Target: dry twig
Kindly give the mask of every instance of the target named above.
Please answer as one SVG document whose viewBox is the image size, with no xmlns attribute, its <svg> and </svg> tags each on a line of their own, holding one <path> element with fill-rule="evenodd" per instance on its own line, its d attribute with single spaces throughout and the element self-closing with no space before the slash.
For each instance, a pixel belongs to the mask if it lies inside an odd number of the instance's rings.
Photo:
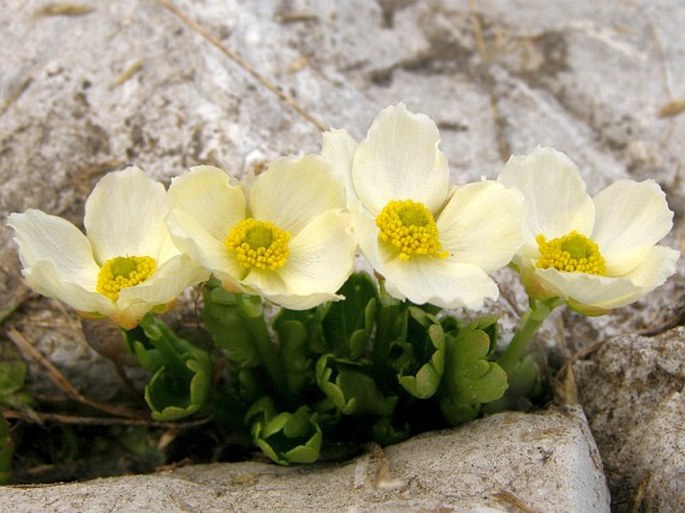
<svg viewBox="0 0 685 513">
<path fill-rule="evenodd" d="M 313 116 L 293 98 L 259 72 L 232 50 L 224 45 L 206 29 L 188 16 L 188 15 L 169 0 L 153 0 L 168 10 L 172 13 L 190 28 L 201 36 L 225 55 L 236 63 L 278 98 L 321 131 L 325 131 L 329 128 Z"/>
<path fill-rule="evenodd" d="M 18 331 L 14 329 L 8 329 L 7 334 L 10 339 L 24 356 L 33 360 L 43 367 L 47 372 L 48 378 L 71 398 L 80 403 L 115 416 L 145 420 L 145 417 L 141 417 L 141 412 L 130 410 L 129 408 L 105 404 L 84 397 L 62 374 L 59 370 Z"/>
</svg>

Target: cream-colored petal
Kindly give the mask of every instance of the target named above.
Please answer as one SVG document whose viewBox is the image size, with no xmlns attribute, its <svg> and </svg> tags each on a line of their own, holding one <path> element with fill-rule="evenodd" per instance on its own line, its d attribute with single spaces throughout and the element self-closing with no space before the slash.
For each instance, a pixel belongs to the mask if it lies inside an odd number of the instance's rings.
<svg viewBox="0 0 685 513">
<path fill-rule="evenodd" d="M 340 295 L 325 293 L 318 293 L 305 296 L 287 295 L 270 295 L 267 299 L 271 302 L 282 307 L 292 310 L 306 310 L 317 306 L 329 301 L 337 301 L 345 298 Z"/>
<path fill-rule="evenodd" d="M 322 156 L 330 162 L 332 171 L 338 180 L 344 184 L 348 206 L 356 201 L 356 194 L 353 186 L 351 173 L 353 158 L 357 148 L 358 144 L 345 130 L 330 130 L 323 133 L 322 139 Z"/>
<path fill-rule="evenodd" d="M 88 237 L 92 244 L 96 261 L 101 264 L 108 259 L 120 256 L 149 256 L 156 259 L 166 234 L 164 219 L 168 211 L 166 194 L 163 185 L 151 179 L 140 168 L 130 167 L 122 171 L 107 174 L 97 184 L 86 201 L 84 223 Z"/>
<path fill-rule="evenodd" d="M 356 193 L 362 203 L 373 215 L 377 215 L 389 201 L 408 199 L 423 203 L 433 212 L 442 207 L 449 190 L 449 169 L 446 157 L 438 148 L 440 137 L 435 123 L 426 115 L 410 113 L 402 103 L 382 110 L 377 116 L 369 129 L 367 138 L 360 143 L 354 156 L 352 168 L 352 179 Z"/>
<path fill-rule="evenodd" d="M 354 208 L 352 212 L 354 223 L 354 232 L 357 242 L 362 253 L 371 266 L 378 272 L 382 273 L 383 263 L 379 245 L 379 230 L 375 223 L 375 219 L 364 208 Z"/>
<path fill-rule="evenodd" d="M 474 309 L 480 308 L 486 299 L 497 299 L 499 292 L 497 285 L 480 267 L 470 264 L 455 262 L 448 259 L 438 259 L 426 257 L 420 258 L 414 257 L 407 261 L 402 261 L 398 258 L 385 264 L 386 290 L 394 297 L 401 299 L 405 298 L 417 304 L 431 304 L 444 308 L 453 308 L 464 307 Z"/>
<path fill-rule="evenodd" d="M 238 280 L 242 277 L 243 271 L 231 255 L 224 241 L 216 238 L 195 218 L 181 210 L 172 210 L 167 220 L 171 235 L 177 247 L 184 253 L 188 254 L 197 264 L 211 272 L 228 285 L 231 281 L 235 282 L 231 288 L 235 289 Z"/>
<path fill-rule="evenodd" d="M 168 232 L 167 235 L 164 239 L 159 251 L 157 261 L 158 265 L 161 265 L 172 258 L 176 256 L 181 252 L 179 248 L 173 241 L 171 236 Z M 167 225 L 167 233 L 168 231 L 168 223 Z"/>
<path fill-rule="evenodd" d="M 498 180 L 508 187 L 515 187 L 523 193 L 528 210 L 525 233 L 526 238 L 531 244 L 537 234 L 544 234 L 548 240 L 563 236 L 574 230 L 587 236 L 591 235 L 595 214 L 592 200 L 586 191 L 586 186 L 581 177 L 577 167 L 565 154 L 551 148 L 539 148 L 528 154 L 512 156 L 501 171 Z"/>
<path fill-rule="evenodd" d="M 95 290 L 99 268 L 94 259 L 90 243 L 83 233 L 72 224 L 60 217 L 50 215 L 38 210 L 30 209 L 23 213 L 15 213 L 8 216 L 7 224 L 15 230 L 15 239 L 19 247 L 19 256 L 23 266 L 29 268 L 40 262 L 48 261 L 52 262 L 56 278 L 61 281 L 65 281 L 79 285 L 89 290 Z"/>
<path fill-rule="evenodd" d="M 334 296 L 353 270 L 356 242 L 352 233 L 350 216 L 339 211 L 330 211 L 315 218 L 302 229 L 299 234 L 290 241 L 289 248 L 290 253 L 286 265 L 278 271 L 286 285 L 289 295 L 302 297 L 322 293 Z"/>
<path fill-rule="evenodd" d="M 522 194 L 515 189 L 504 187 L 501 183 L 490 181 L 481 181 L 457 188 L 436 222 L 439 233 L 439 239 L 444 250 L 449 251 L 454 261 L 476 265 L 483 269 L 488 274 L 507 265 L 524 242 L 523 229 L 525 210 Z"/>
<path fill-rule="evenodd" d="M 246 212 L 246 201 L 242 188 L 238 185 L 232 185 L 229 176 L 221 169 L 210 166 L 192 167 L 190 172 L 173 179 L 168 192 L 168 196 L 171 209 L 182 211 L 196 221 L 207 232 L 217 239 L 224 240 L 227 236 L 232 226 L 245 218 Z"/>
<path fill-rule="evenodd" d="M 195 264 L 189 256 L 184 254 L 179 254 L 158 268 L 154 274 L 147 280 L 135 286 L 122 289 L 116 302 L 117 310 L 126 311 L 133 305 L 143 303 L 148 305 L 148 311 L 156 306 L 168 303 L 174 300 L 188 287 L 208 279 L 210 273 Z"/>
<path fill-rule="evenodd" d="M 662 246 L 654 246 L 649 249 L 642 262 L 633 269 L 625 278 L 630 280 L 641 289 L 640 297 L 646 295 L 653 290 L 661 285 L 671 276 L 676 272 L 676 268 L 677 262 L 680 256 L 679 252 L 668 247 Z M 610 307 L 612 308 L 625 305 L 639 298 L 639 296 L 629 301 L 624 300 L 616 303 Z"/>
<path fill-rule="evenodd" d="M 332 172 L 330 163 L 320 155 L 306 155 L 300 158 L 284 157 L 272 161 L 267 170 L 256 178 L 249 191 L 249 211 L 255 219 L 271 222 L 281 229 L 288 231 L 293 235 L 297 234 L 311 219 L 331 209 L 344 208 L 346 203 L 343 184 L 336 179 Z"/>
<path fill-rule="evenodd" d="M 614 183 L 599 193 L 594 199 L 596 214 L 595 224 L 592 234 L 593 240 L 598 243 L 602 256 L 606 259 L 608 276 L 621 276 L 627 273 L 642 261 L 649 250 L 671 230 L 673 213 L 669 210 L 665 195 L 657 183 L 650 179 L 640 183 L 628 180 L 621 180 Z"/>
<path fill-rule="evenodd" d="M 265 298 L 287 296 L 289 293 L 285 282 L 277 271 L 254 269 L 253 267 L 242 281 L 242 285 Z"/>
<path fill-rule="evenodd" d="M 535 270 L 535 276 L 544 282 L 548 290 L 555 291 L 557 296 L 567 300 L 572 300 L 580 305 L 585 305 L 603 309 L 613 308 L 617 305 L 621 304 L 623 300 L 627 300 L 626 304 L 635 300 L 642 294 L 642 289 L 627 278 L 616 278 L 573 272 L 561 272 L 553 268 Z"/>
<path fill-rule="evenodd" d="M 24 277 L 31 288 L 43 296 L 58 299 L 78 311 L 109 316 L 115 310 L 112 303 L 109 299 L 95 291 L 95 283 L 97 279 L 97 273 L 94 280 L 75 282 L 65 281 L 63 276 L 56 267 L 54 262 L 49 259 L 37 262 L 23 270 Z"/>
</svg>

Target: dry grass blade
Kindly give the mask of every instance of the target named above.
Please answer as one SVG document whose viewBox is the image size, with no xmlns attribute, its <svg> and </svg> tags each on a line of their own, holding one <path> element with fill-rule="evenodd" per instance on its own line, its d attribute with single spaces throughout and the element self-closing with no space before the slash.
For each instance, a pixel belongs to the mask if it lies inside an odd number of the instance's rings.
<svg viewBox="0 0 685 513">
<path fill-rule="evenodd" d="M 517 497 L 512 493 L 506 490 L 500 490 L 499 492 L 493 495 L 493 497 L 496 501 L 501 503 L 515 508 L 522 513 L 538 513 L 529 507 L 524 503 Z"/>
<path fill-rule="evenodd" d="M 685 97 L 680 99 L 674 100 L 667 103 L 659 110 L 658 114 L 660 118 L 668 117 L 672 117 L 680 114 L 685 112 Z"/>
<path fill-rule="evenodd" d="M 236 63 L 272 93 L 276 95 L 279 99 L 320 130 L 323 131 L 329 130 L 327 126 L 315 118 L 294 99 L 283 91 L 233 51 L 224 45 L 206 29 L 192 19 L 183 11 L 168 0 L 153 0 L 171 12 L 185 24 L 201 36 L 211 44 Z"/>
<path fill-rule="evenodd" d="M 10 91 L 10 93 L 5 102 L 0 105 L 0 116 L 2 116 L 19 98 L 22 94 L 26 91 L 33 80 L 31 76 L 22 81 L 19 85 Z"/>
<path fill-rule="evenodd" d="M 90 417 L 56 413 L 47 413 L 34 411 L 29 414 L 25 412 L 14 410 L 3 410 L 2 415 L 8 419 L 14 419 L 41 424 L 47 421 L 63 424 L 74 425 L 107 426 L 144 426 L 154 428 L 162 428 L 177 431 L 198 427 L 208 423 L 212 420 L 210 417 L 186 422 L 164 422 L 141 418 L 105 417 Z"/>
<path fill-rule="evenodd" d="M 144 67 L 144 63 L 142 60 L 138 59 L 125 69 L 115 80 L 110 86 L 110 89 L 114 89 L 122 85 L 131 78 Z"/>
<path fill-rule="evenodd" d="M 55 3 L 46 5 L 35 12 L 35 16 L 80 16 L 88 14 L 94 11 L 94 9 L 88 5 L 67 3 Z"/>
<path fill-rule="evenodd" d="M 23 355 L 35 361 L 45 369 L 50 380 L 71 398 L 80 403 L 112 415 L 145 420 L 138 411 L 133 411 L 128 408 L 100 403 L 89 399 L 83 396 L 62 374 L 59 370 L 18 331 L 14 329 L 7 330 L 7 335 Z"/>
</svg>

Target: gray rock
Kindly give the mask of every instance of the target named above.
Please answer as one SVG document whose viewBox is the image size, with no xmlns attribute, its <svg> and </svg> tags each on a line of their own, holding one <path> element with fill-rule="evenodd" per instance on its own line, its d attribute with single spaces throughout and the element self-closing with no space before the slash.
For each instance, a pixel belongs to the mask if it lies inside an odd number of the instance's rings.
<svg viewBox="0 0 685 513">
<path fill-rule="evenodd" d="M 251 462 L 192 466 L 158 474 L 102 479 L 87 482 L 30 488 L 0 487 L 0 501 L 4 510 L 18 513 L 49 511 L 69 512 L 86 511 L 93 513 L 109 511 L 187 512 L 191 511 L 290 512 L 317 511 L 377 512 L 456 511 L 468 513 L 504 513 L 510 511 L 537 511 L 549 513 L 588 513 L 609 511 L 609 498 L 598 454 L 581 409 L 576 406 L 557 406 L 537 414 L 505 413 L 482 419 L 456 429 L 429 433 L 383 450 L 378 448 L 347 463 L 291 467 Z"/>
<path fill-rule="evenodd" d="M 511 152 L 525 152 L 537 145 L 552 145 L 568 153 L 578 164 L 593 194 L 617 178 L 656 179 L 665 189 L 676 216 L 676 227 L 665 243 L 685 250 L 685 144 L 685 115 L 659 117 L 660 109 L 685 95 L 678 71 L 685 69 L 685 9 L 679 0 L 631 3 L 614 0 L 600 4 L 590 0 L 478 2 L 463 0 L 399 0 L 320 2 L 312 0 L 206 1 L 178 0 L 174 2 L 218 41 L 295 99 L 320 124 L 346 129 L 360 139 L 378 110 L 399 100 L 431 116 L 439 125 L 455 183 L 495 176 Z M 166 183 L 192 164 L 218 164 L 236 177 L 278 155 L 319 151 L 320 131 L 316 124 L 299 114 L 159 2 L 83 0 L 77 4 L 89 7 L 79 15 L 49 15 L 42 0 L 6 0 L 0 3 L 0 18 L 9 21 L 0 33 L 0 221 L 11 212 L 36 207 L 81 224 L 84 198 L 105 172 L 135 163 Z M 107 400 L 124 388 L 111 363 L 89 348 L 76 315 L 56 302 L 32 295 L 22 283 L 11 231 L 0 222 L 0 344 L 10 345 L 4 329 L 16 329 L 53 361 L 71 382 L 94 399 Z M 676 276 L 647 298 L 600 318 L 588 319 L 565 310 L 554 315 L 544 326 L 545 351 L 553 361 L 561 361 L 582 348 L 612 336 L 677 324 L 685 298 L 685 265 L 682 258 Z M 503 298 L 487 310 L 502 315 L 503 335 L 508 338 L 526 299 L 513 272 L 498 272 Z M 38 366 L 31 369 L 34 390 L 53 395 L 55 389 Z"/>
<path fill-rule="evenodd" d="M 685 328 L 681 327 L 651 338 L 636 336 L 623 336 L 611 339 L 587 360 L 576 362 L 574 369 L 580 400 L 585 410 L 602 456 L 612 494 L 613 512 L 638 511 L 680 512 L 685 501 L 685 433 L 682 428 L 685 415 L 685 398 L 682 393 L 685 382 Z"/>
</svg>

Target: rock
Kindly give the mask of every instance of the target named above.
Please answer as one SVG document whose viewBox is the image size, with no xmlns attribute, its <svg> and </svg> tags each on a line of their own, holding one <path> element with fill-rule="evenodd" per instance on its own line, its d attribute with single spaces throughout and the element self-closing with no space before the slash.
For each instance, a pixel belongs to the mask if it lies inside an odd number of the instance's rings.
<svg viewBox="0 0 685 513">
<path fill-rule="evenodd" d="M 682 428 L 685 415 L 685 397 L 682 392 L 685 382 L 685 328 L 681 327 L 650 338 L 634 335 L 617 337 L 610 340 L 587 360 L 578 362 L 573 366 L 580 400 L 584 408 L 601 453 L 612 494 L 613 512 L 637 511 L 680 512 L 685 501 L 685 433 Z"/>
<path fill-rule="evenodd" d="M 138 511 L 161 512 L 202 511 L 289 512 L 315 511 L 382 512 L 424 512 L 504 513 L 510 511 L 538 511 L 548 513 L 589 513 L 609 512 L 609 498 L 598 454 L 581 409 L 576 406 L 554 406 L 538 414 L 501 413 L 455 429 L 424 434 L 398 445 L 376 449 L 347 463 L 289 467 L 252 462 L 192 466 L 157 474 L 101 479 L 87 482 L 30 488 L 0 487 L 0 500 L 5 510 L 17 513 L 49 511 L 72 512 Z"/>
<path fill-rule="evenodd" d="M 661 110 L 684 96 L 677 71 L 685 69 L 684 10 L 679 0 L 639 3 L 581 0 L 559 2 L 436 0 L 397 0 L 326 2 L 307 0 L 270 0 L 242 2 L 172 0 L 214 40 L 215 45 L 158 1 L 77 2 L 80 9 L 49 11 L 44 0 L 7 0 L 0 3 L 0 17 L 10 21 L 0 35 L 0 221 L 12 212 L 36 207 L 81 225 L 84 199 L 102 174 L 134 163 L 165 183 L 194 164 L 215 164 L 237 177 L 279 155 L 319 151 L 321 125 L 344 128 L 360 139 L 379 109 L 399 101 L 436 119 L 455 183 L 495 176 L 511 153 L 523 153 L 538 145 L 554 145 L 577 162 L 592 194 L 619 178 L 656 179 L 667 192 L 677 223 L 665 244 L 685 249 L 685 178 L 685 114 L 660 116 Z M 110 362 L 88 347 L 78 319 L 67 307 L 30 293 L 22 282 L 11 230 L 0 222 L 0 344 L 10 345 L 5 330 L 16 329 L 48 357 L 77 388 L 94 399 L 107 400 L 126 390 Z M 578 350 L 613 336 L 678 324 L 685 301 L 685 264 L 681 258 L 677 274 L 645 299 L 601 318 L 587 319 L 566 310 L 553 314 L 544 327 L 545 350 L 556 364 Z M 503 296 L 487 310 L 501 315 L 505 340 L 527 302 L 516 276 L 506 269 L 497 274 Z M 309 118 L 288 106 L 216 44 L 223 45 L 300 104 Z M 48 395 L 56 390 L 40 367 L 31 366 L 32 388 Z"/>
</svg>

